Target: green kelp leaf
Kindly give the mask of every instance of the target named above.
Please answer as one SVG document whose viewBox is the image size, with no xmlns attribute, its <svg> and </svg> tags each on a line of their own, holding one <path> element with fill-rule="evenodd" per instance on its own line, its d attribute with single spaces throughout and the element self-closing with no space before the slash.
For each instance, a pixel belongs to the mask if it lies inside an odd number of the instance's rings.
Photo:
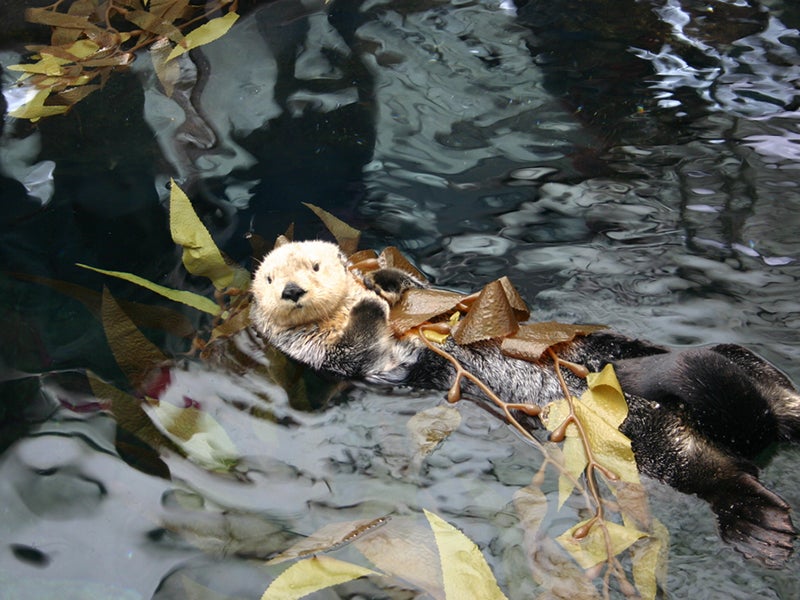
<svg viewBox="0 0 800 600">
<path fill-rule="evenodd" d="M 343 522 L 329 523 L 307 537 L 301 539 L 283 552 L 269 560 L 267 564 L 276 564 L 298 558 L 302 558 L 334 550 L 346 545 L 384 525 L 389 521 L 389 517 L 380 517 L 375 519 L 367 519 Z"/>
<path fill-rule="evenodd" d="M 578 539 L 574 537 L 575 531 L 589 524 L 589 520 L 579 523 L 557 538 L 559 543 L 574 559 L 582 568 L 587 569 L 608 559 L 608 554 L 605 536 L 601 524 L 597 523 L 593 525 L 585 537 Z M 647 534 L 638 530 L 607 521 L 605 521 L 605 526 L 609 532 L 611 553 L 616 556 L 628 548 L 638 540 L 647 536 Z"/>
<path fill-rule="evenodd" d="M 409 517 L 393 517 L 391 521 L 374 532 L 357 538 L 353 544 L 372 564 L 386 574 L 407 582 L 416 588 L 425 592 L 436 600 L 445 600 L 444 590 L 439 558 L 433 533 L 430 528 Z"/>
<path fill-rule="evenodd" d="M 652 534 L 633 547 L 631 551 L 632 563 L 632 569 L 635 585 L 643 600 L 653 600 L 657 594 L 659 581 L 663 584 L 666 580 L 669 542 L 669 532 L 663 524 L 653 519 Z"/>
<path fill-rule="evenodd" d="M 308 203 L 302 203 L 315 213 L 320 218 L 336 240 L 341 250 L 346 256 L 350 256 L 357 250 L 360 238 L 361 232 L 318 206 Z"/>
<path fill-rule="evenodd" d="M 79 263 L 76 263 L 77 266 L 121 279 L 133 283 L 150 290 L 173 301 L 179 302 L 206 313 L 216 316 L 222 312 L 221 308 L 213 301 L 208 298 L 192 292 L 181 290 L 177 290 L 156 284 L 138 276 L 128 273 L 102 269 Z"/>
<path fill-rule="evenodd" d="M 325 555 L 321 555 L 299 561 L 280 574 L 270 585 L 262 596 L 260 600 L 296 600 L 316 591 L 370 575 L 380 576 L 380 573 L 355 564 L 339 560 Z"/>
<path fill-rule="evenodd" d="M 75 29 L 86 32 L 94 32 L 99 33 L 103 31 L 94 24 L 90 23 L 87 15 L 66 14 L 57 12 L 46 6 L 41 8 L 27 8 L 25 11 L 25 18 L 28 22 L 60 28 Z"/>
<path fill-rule="evenodd" d="M 93 394 L 99 399 L 105 402 L 108 408 L 113 415 L 120 431 L 129 433 L 136 441 L 120 433 L 116 436 L 115 445 L 119 452 L 124 455 L 127 462 L 135 461 L 136 467 L 146 473 L 169 479 L 169 469 L 159 456 L 159 449 L 166 447 L 173 448 L 172 444 L 160 433 L 143 410 L 141 400 L 105 382 L 91 372 L 87 372 L 87 378 Z"/>
<path fill-rule="evenodd" d="M 182 42 L 175 47 L 167 58 L 168 61 L 186 52 L 195 48 L 212 42 L 226 34 L 239 17 L 237 13 L 230 11 L 224 16 L 213 19 L 187 34 Z"/>
<path fill-rule="evenodd" d="M 158 429 L 183 451 L 190 460 L 203 467 L 212 470 L 227 471 L 239 457 L 236 447 L 222 426 L 208 413 L 193 407 L 183 408 L 164 402 L 148 398 L 148 403 L 144 404 L 143 408 Z"/>
<path fill-rule="evenodd" d="M 446 405 L 441 405 L 421 411 L 410 418 L 406 425 L 409 432 L 414 453 L 410 464 L 416 471 L 427 456 L 444 440 L 452 434 L 460 425 L 461 417 L 459 410 L 452 406 Z"/>
<path fill-rule="evenodd" d="M 183 247 L 182 261 L 187 271 L 194 275 L 206 277 L 211 280 L 216 289 L 220 290 L 229 287 L 242 278 L 235 268 L 227 263 L 212 237 L 195 212 L 187 196 L 173 180 L 171 180 L 170 203 L 170 229 L 173 241 Z M 249 282 L 249 273 L 245 279 Z"/>
<path fill-rule="evenodd" d="M 153 448 L 157 448 L 164 443 L 164 439 L 160 432 L 155 428 L 143 409 L 141 401 L 137 398 L 104 381 L 89 371 L 87 379 L 93 393 L 97 398 L 106 401 L 119 426 L 130 432 Z"/>
<path fill-rule="evenodd" d="M 484 600 L 507 600 L 478 547 L 464 534 L 435 514 L 425 510 L 425 515 L 434 533 L 439 553 L 446 599 L 477 598 Z"/>
<path fill-rule="evenodd" d="M 148 374 L 154 370 L 157 366 L 167 361 L 167 357 L 151 342 L 143 335 L 121 308 L 108 290 L 104 287 L 101 309 L 101 319 L 109 346 L 116 361 L 133 386 L 138 388 L 144 381 Z"/>
<path fill-rule="evenodd" d="M 190 320 L 184 315 L 174 310 L 165 307 L 141 304 L 136 302 L 117 300 L 124 312 L 140 327 L 163 330 L 179 337 L 188 337 L 195 334 L 195 329 Z M 11 273 L 10 275 L 20 280 L 32 282 L 47 286 L 82 303 L 95 317 L 100 318 L 102 299 L 102 294 L 94 290 L 74 283 L 21 273 Z"/>
</svg>

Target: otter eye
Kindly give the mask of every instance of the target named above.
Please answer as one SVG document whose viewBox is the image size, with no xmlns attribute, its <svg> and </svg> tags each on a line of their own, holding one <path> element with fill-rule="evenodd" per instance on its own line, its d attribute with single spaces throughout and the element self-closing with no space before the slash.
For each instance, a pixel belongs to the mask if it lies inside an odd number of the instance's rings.
<svg viewBox="0 0 800 600">
<path fill-rule="evenodd" d="M 272 279 L 271 276 L 267 276 L 267 283 L 270 284 L 272 283 Z"/>
<path fill-rule="evenodd" d="M 315 271 L 319 271 L 320 266 L 319 263 L 314 263 L 312 266 L 313 270 Z"/>
</svg>

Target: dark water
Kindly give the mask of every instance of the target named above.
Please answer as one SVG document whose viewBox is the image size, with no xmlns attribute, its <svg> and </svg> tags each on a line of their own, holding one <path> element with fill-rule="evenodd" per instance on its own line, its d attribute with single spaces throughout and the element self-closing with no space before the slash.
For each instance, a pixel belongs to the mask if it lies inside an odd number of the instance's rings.
<svg viewBox="0 0 800 600">
<path fill-rule="evenodd" d="M 334 395 L 317 383 L 301 403 L 264 375 L 259 351 L 243 335 L 220 362 L 179 361 L 162 401 L 199 406 L 228 436 L 211 457 L 189 459 L 156 437 L 136 438 L 127 421 L 102 409 L 86 374 L 124 389 L 128 384 L 111 351 L 97 311 L 103 284 L 120 300 L 176 308 L 133 286 L 78 269 L 75 262 L 134 273 L 169 286 L 210 292 L 203 282 L 186 276 L 169 235 L 165 205 L 170 176 L 182 184 L 221 248 L 250 268 L 249 230 L 271 239 L 295 221 L 298 238 L 325 234 L 301 202 L 321 205 L 364 231 L 364 247 L 400 246 L 439 285 L 471 290 L 504 273 L 511 277 L 540 319 L 600 322 L 659 343 L 689 345 L 713 341 L 745 343 L 800 382 L 800 245 L 799 12 L 792 2 L 601 1 L 402 3 L 336 1 L 325 7 L 281 1 L 245 5 L 245 15 L 228 35 L 185 61 L 186 93 L 170 99 L 161 93 L 146 54 L 68 114 L 31 125 L 5 118 L 0 146 L 0 318 L 3 334 L 0 418 L 0 598 L 117 598 L 258 597 L 280 570 L 260 561 L 329 522 L 435 511 L 479 543 L 509 598 L 528 598 L 536 593 L 511 498 L 536 472 L 540 457 L 511 431 L 476 405 L 461 404 L 462 425 L 415 473 L 407 423 L 412 414 L 440 403 L 440 395 L 400 395 L 359 388 Z M 703 503 L 652 482 L 652 512 L 670 528 L 672 543 L 666 592 L 673 598 L 800 598 L 797 558 L 776 572 L 745 561 L 717 540 L 712 514 Z M 2 67 L 19 62 L 23 44 L 47 35 L 19 18 L 26 3 L 9 2 L 2 7 Z M 795 508 L 800 507 L 799 449 L 781 447 L 762 475 Z M 149 338 L 171 356 L 187 350 L 187 339 L 145 326 Z M 342 597 L 414 597 L 360 582 L 341 588 Z M 96 293 L 82 297 L 30 280 L 31 275 L 71 283 Z M 12 74 L 4 69 L 5 102 L 13 108 Z M 222 475 L 212 469 L 227 459 L 238 463 Z"/>
</svg>

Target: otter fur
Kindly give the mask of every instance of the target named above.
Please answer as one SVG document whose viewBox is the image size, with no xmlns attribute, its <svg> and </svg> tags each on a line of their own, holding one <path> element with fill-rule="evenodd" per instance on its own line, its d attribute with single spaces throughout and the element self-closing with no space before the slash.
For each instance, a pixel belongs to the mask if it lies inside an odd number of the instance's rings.
<svg viewBox="0 0 800 600">
<path fill-rule="evenodd" d="M 710 503 L 717 516 L 721 536 L 746 556 L 756 558 L 771 567 L 780 567 L 791 555 L 796 534 L 787 503 L 760 483 L 754 459 L 777 441 L 800 441 L 800 396 L 787 378 L 774 367 L 743 347 L 727 344 L 684 350 L 673 350 L 611 332 L 601 331 L 581 336 L 559 347 L 559 356 L 597 371 L 612 363 L 628 403 L 628 415 L 620 428 L 630 439 L 639 470 L 686 493 L 696 494 Z M 395 337 L 388 321 L 390 307 L 410 287 L 424 285 L 404 272 L 389 267 L 359 276 L 348 270 L 347 259 L 334 244 L 318 241 L 285 243 L 268 254 L 258 268 L 252 284 L 254 327 L 267 341 L 292 358 L 322 373 L 339 378 L 433 390 L 449 390 L 456 374 L 449 362 L 428 349 L 417 336 Z M 508 402 L 542 405 L 564 397 L 550 359 L 545 357 L 536 363 L 504 356 L 495 340 L 461 346 L 448 339 L 443 348 Z M 585 380 L 567 373 L 567 384 L 576 396 L 585 390 Z M 477 397 L 481 393 L 467 382 L 463 391 Z"/>
</svg>

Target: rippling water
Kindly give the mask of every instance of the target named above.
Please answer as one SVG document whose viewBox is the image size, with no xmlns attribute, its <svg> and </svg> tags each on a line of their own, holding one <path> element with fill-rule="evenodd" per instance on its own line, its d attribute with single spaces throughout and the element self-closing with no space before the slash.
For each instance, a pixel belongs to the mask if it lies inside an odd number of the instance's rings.
<svg viewBox="0 0 800 600">
<path fill-rule="evenodd" d="M 257 598 L 280 570 L 261 561 L 329 522 L 433 510 L 478 542 L 510 599 L 536 594 L 511 499 L 539 468 L 538 455 L 499 421 L 475 405 L 462 403 L 460 428 L 423 465 L 416 465 L 406 425 L 412 414 L 440 403 L 440 395 L 333 389 L 322 381 L 303 380 L 306 392 L 272 382 L 269 361 L 242 335 L 217 363 L 181 360 L 169 369 L 164 404 L 198 408 L 224 430 L 227 441 L 204 460 L 186 460 L 153 412 L 110 416 L 85 374 L 124 388 L 125 382 L 98 318 L 102 285 L 121 300 L 168 306 L 145 292 L 76 268 L 76 262 L 135 273 L 167 285 L 209 292 L 201 282 L 185 276 L 169 236 L 165 210 L 168 177 L 179 179 L 219 244 L 248 267 L 247 231 L 272 238 L 294 221 L 300 238 L 325 234 L 300 202 L 320 204 L 365 231 L 365 246 L 399 245 L 438 285 L 469 290 L 508 273 L 540 319 L 601 322 L 636 336 L 676 346 L 726 341 L 747 344 L 800 382 L 798 127 L 799 12 L 790 2 L 601 1 L 401 3 L 336 1 L 326 6 L 281 1 L 246 3 L 246 14 L 228 35 L 182 62 L 184 91 L 169 99 L 160 91 L 146 55 L 66 115 L 30 125 L 5 118 L 0 143 L 0 282 L 3 330 L 0 423 L 0 597 L 177 598 L 190 593 Z M 768 571 L 744 560 L 719 542 L 707 505 L 651 481 L 653 512 L 671 528 L 672 544 L 666 590 L 672 598 L 800 598 L 796 556 L 784 571 Z M 0 9 L 9 24 L 0 51 L 6 105 L 16 102 L 7 65 L 19 62 L 22 45 L 44 35 L 18 17 L 26 3 L 15 0 Z M 800 505 L 799 449 L 780 448 L 764 472 L 764 480 L 797 509 Z M 178 358 L 188 345 L 179 335 L 144 327 L 154 344 Z M 341 594 L 401 598 L 410 595 L 357 582 Z M 92 293 L 30 281 L 32 275 L 73 284 Z M 236 463 L 220 473 L 212 469 L 225 459 Z"/>
</svg>

